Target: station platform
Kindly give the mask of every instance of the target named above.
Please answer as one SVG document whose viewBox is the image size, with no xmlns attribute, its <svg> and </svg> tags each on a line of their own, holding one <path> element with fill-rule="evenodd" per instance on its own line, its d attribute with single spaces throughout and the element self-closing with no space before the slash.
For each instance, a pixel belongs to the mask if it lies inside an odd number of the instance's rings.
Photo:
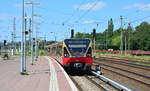
<svg viewBox="0 0 150 91">
<path fill-rule="evenodd" d="M 48 90 L 53 91 L 78 91 L 78 90 L 72 81 L 64 70 L 56 60 L 54 58 L 56 57 L 47 57 L 48 61 L 50 65 L 50 70 L 51 74 L 50 81 L 50 89 Z M 51 84 L 52 83 L 54 84 Z"/>
<path fill-rule="evenodd" d="M 12 57 L 8 60 L 4 60 L 0 59 L 0 91 L 77 91 L 77 89 L 73 83 L 62 68 L 61 67 L 54 59 L 50 57 L 44 56 L 45 57 L 40 57 L 39 56 L 38 61 L 35 62 L 34 65 L 30 65 L 30 59 L 31 58 L 27 57 L 27 71 L 29 75 L 22 75 L 18 72 L 20 72 L 20 57 Z"/>
</svg>

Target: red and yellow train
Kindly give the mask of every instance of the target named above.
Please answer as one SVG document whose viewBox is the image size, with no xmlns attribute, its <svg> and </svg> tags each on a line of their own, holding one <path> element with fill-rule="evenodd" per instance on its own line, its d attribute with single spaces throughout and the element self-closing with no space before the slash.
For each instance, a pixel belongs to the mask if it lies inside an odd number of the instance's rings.
<svg viewBox="0 0 150 91">
<path fill-rule="evenodd" d="M 54 54 L 60 57 L 60 59 L 58 60 L 61 65 L 65 68 L 71 68 L 85 70 L 89 70 L 91 67 L 93 61 L 92 56 L 92 44 L 90 39 L 82 39 L 72 38 L 70 39 L 66 39 L 62 42 L 53 44 L 46 48 L 50 49 L 49 50 L 50 54 Z"/>
</svg>

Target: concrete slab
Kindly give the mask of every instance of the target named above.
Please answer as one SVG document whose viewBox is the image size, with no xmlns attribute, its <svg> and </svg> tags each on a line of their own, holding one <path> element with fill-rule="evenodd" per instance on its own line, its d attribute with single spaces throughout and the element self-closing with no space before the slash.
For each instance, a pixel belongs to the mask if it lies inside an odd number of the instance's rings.
<svg viewBox="0 0 150 91">
<path fill-rule="evenodd" d="M 50 58 L 49 56 L 49 62 L 50 66 L 51 76 L 50 83 L 53 85 L 50 85 L 50 87 L 51 91 L 78 91 L 77 87 L 75 85 L 64 70 L 60 65 L 54 58 L 52 55 Z M 53 70 L 54 69 L 56 70 Z M 53 76 L 54 75 L 56 76 Z M 53 80 L 54 79 L 56 80 Z"/>
<path fill-rule="evenodd" d="M 14 57 L 7 60 L 0 60 L 0 91 L 49 91 L 49 86 L 50 74 L 48 61 L 43 57 L 39 57 L 38 61 L 35 62 L 35 65 L 30 65 L 30 60 L 28 56 L 27 59 L 27 70 L 29 74 L 30 75 L 20 75 L 19 70 L 20 72 L 20 57 Z"/>
</svg>

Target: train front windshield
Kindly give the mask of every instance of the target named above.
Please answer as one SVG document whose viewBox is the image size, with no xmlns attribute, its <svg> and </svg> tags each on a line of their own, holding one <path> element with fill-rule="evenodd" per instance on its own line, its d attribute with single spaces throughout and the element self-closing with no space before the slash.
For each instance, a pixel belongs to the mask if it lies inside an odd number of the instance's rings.
<svg viewBox="0 0 150 91">
<path fill-rule="evenodd" d="M 85 54 L 90 43 L 90 40 L 86 39 L 67 39 L 64 41 L 66 45 L 67 46 L 69 51 L 70 51 L 72 57 L 83 57 Z"/>
</svg>

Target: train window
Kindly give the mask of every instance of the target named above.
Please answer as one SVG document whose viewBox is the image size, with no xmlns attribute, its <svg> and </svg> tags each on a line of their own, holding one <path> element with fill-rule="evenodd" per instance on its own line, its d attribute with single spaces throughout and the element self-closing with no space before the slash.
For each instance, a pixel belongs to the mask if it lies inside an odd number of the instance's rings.
<svg viewBox="0 0 150 91">
<path fill-rule="evenodd" d="M 68 49 L 68 50 L 70 53 L 72 57 L 84 57 L 85 54 L 90 43 L 90 40 L 84 39 L 67 39 L 64 41 Z"/>
<path fill-rule="evenodd" d="M 61 47 L 57 47 L 56 52 L 57 55 L 61 56 Z"/>
<path fill-rule="evenodd" d="M 64 46 L 64 57 L 69 57 L 69 54 L 66 48 Z"/>
<path fill-rule="evenodd" d="M 88 57 L 92 57 L 92 54 L 91 47 L 90 47 L 86 55 Z"/>
</svg>

